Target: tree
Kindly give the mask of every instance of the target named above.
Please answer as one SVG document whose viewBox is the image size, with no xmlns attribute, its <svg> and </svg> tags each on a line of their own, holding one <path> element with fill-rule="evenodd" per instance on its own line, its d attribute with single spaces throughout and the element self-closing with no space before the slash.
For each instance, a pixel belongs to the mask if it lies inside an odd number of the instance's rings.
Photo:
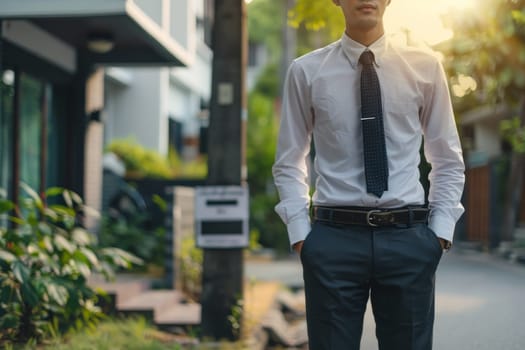
<svg viewBox="0 0 525 350">
<path fill-rule="evenodd" d="M 278 103 L 280 92 L 279 84 L 280 76 L 279 63 L 283 55 L 282 30 L 285 24 L 283 12 L 285 3 L 281 0 L 253 0 L 248 7 L 248 30 L 250 43 L 263 45 L 268 53 L 268 62 L 259 76 L 253 90 L 249 93 L 248 102 L 247 155 L 248 178 L 250 189 L 250 229 L 252 237 L 256 237 L 263 246 L 275 249 L 280 252 L 289 251 L 285 227 L 275 212 L 274 207 L 278 200 L 277 194 L 274 187 L 271 170 L 275 155 L 278 129 Z"/>
<path fill-rule="evenodd" d="M 248 19 L 247 17 L 248 26 L 249 42 L 254 43 L 263 44 L 269 53 L 269 62 L 278 62 L 281 56 L 282 52 L 281 29 L 284 25 L 282 13 L 283 6 L 282 5 L 283 0 L 253 0 L 248 7 Z"/>
<path fill-rule="evenodd" d="M 289 13 L 289 19 L 291 26 L 298 27 L 302 25 L 309 31 L 324 31 L 328 40 L 334 40 L 340 37 L 345 26 L 344 18 L 341 13 L 339 8 L 333 4 L 331 0 L 296 0 L 295 6 Z"/>
<path fill-rule="evenodd" d="M 467 16 L 450 14 L 448 18 L 455 35 L 446 47 L 440 47 L 446 54 L 445 63 L 453 84 L 463 77 L 467 76 L 475 80 L 478 89 L 468 91 L 464 98 L 479 105 L 496 104 L 503 104 L 517 111 L 514 121 L 503 123 L 504 136 L 513 144 L 509 177 L 505 196 L 503 225 L 501 234 L 503 240 L 512 241 L 516 220 L 519 197 L 522 192 L 525 162 L 523 154 L 525 150 L 524 130 L 525 120 L 525 0 L 484 0 L 477 3 L 477 8 Z"/>
</svg>

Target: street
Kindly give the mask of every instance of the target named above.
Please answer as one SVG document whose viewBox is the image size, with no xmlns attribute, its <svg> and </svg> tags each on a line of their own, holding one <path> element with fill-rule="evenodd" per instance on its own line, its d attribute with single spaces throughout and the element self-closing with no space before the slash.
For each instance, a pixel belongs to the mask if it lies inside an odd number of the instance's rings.
<svg viewBox="0 0 525 350">
<path fill-rule="evenodd" d="M 451 254 L 443 259 L 437 277 L 437 308 L 435 332 L 435 349 L 490 350 L 520 350 L 525 349 L 525 265 L 514 265 L 508 262 L 496 259 L 484 254 L 463 252 L 463 255 Z"/>
<path fill-rule="evenodd" d="M 436 318 L 434 334 L 434 349 L 461 350 L 525 350 L 525 265 L 516 265 L 484 253 L 454 250 L 449 253 L 444 254 L 437 273 Z M 287 285 L 298 286 L 302 285 L 301 266 L 297 259 L 269 263 L 247 261 L 246 266 L 246 277 L 258 280 L 276 279 Z M 374 323 L 369 304 L 365 318 L 365 325 L 362 340 L 362 350 L 377 350 L 377 344 L 374 333 Z"/>
</svg>

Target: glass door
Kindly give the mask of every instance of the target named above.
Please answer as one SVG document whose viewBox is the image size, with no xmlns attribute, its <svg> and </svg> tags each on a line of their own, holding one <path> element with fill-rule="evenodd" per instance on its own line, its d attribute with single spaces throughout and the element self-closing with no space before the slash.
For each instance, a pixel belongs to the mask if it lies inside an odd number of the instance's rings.
<svg viewBox="0 0 525 350">
<path fill-rule="evenodd" d="M 19 73 L 14 70 L 6 69 L 1 72 L 0 82 L 0 195 L 17 202 L 19 195 L 23 195 L 18 188 L 18 184 L 22 182 L 28 185 L 37 192 L 42 192 L 48 187 L 64 185 L 64 163 L 66 148 L 65 144 L 67 123 L 67 88 L 54 85 L 47 81 L 35 77 L 24 72 Z"/>
<path fill-rule="evenodd" d="M 42 149 L 42 137 L 43 115 L 46 114 L 44 100 L 43 102 L 45 85 L 40 81 L 26 74 L 21 74 L 20 82 L 21 86 L 20 112 L 19 149 L 19 162 L 20 182 L 24 182 L 37 192 L 41 190 L 40 186 L 41 182 L 41 165 L 42 155 L 45 149 Z"/>
<path fill-rule="evenodd" d="M 13 110 L 14 90 L 14 80 L 15 74 L 13 70 L 6 69 L 1 72 L 0 91 L 0 168 L 0 196 L 11 198 L 10 186 L 12 182 L 12 174 L 10 170 L 12 169 L 13 140 Z"/>
</svg>

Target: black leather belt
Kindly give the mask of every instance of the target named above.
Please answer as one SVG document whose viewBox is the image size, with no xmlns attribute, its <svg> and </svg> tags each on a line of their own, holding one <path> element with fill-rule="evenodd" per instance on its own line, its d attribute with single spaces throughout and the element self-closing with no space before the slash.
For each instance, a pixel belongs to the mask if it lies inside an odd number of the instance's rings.
<svg viewBox="0 0 525 350">
<path fill-rule="evenodd" d="M 385 226 L 408 225 L 415 223 L 426 223 L 428 218 L 428 208 L 418 207 L 391 209 L 386 209 L 350 208 L 352 209 L 328 207 L 314 206 L 312 211 L 313 219 L 335 224 L 358 225 L 376 227 Z"/>
</svg>

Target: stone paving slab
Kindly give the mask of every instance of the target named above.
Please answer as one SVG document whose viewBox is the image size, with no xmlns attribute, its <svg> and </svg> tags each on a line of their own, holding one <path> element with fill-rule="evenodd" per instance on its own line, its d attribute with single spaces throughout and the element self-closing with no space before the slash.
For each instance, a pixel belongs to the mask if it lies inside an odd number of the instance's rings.
<svg viewBox="0 0 525 350">
<path fill-rule="evenodd" d="M 128 314 L 142 314 L 147 317 L 154 320 L 156 316 L 168 308 L 180 303 L 183 298 L 180 292 L 173 290 L 147 290 L 123 302 L 118 304 L 119 311 Z"/>
<path fill-rule="evenodd" d="M 196 326 L 200 324 L 201 318 L 201 305 L 197 303 L 176 303 L 155 314 L 154 319 L 154 323 L 158 326 L 164 329 L 172 327 L 181 327 Z"/>
</svg>

